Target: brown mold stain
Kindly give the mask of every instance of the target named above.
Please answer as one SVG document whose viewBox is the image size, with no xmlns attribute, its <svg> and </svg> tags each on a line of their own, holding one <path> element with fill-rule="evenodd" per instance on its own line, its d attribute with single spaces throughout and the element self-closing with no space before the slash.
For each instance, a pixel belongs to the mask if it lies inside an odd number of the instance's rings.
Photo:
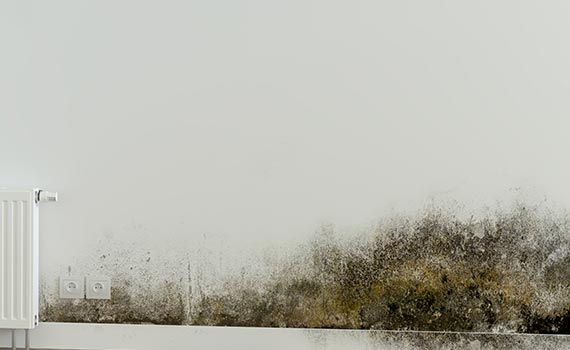
<svg viewBox="0 0 570 350">
<path fill-rule="evenodd" d="M 133 295 L 126 279 L 114 288 L 112 301 L 65 301 L 46 298 L 42 304 L 41 320 L 57 322 L 86 322 L 180 324 L 228 326 L 411 330 L 426 331 L 570 333 L 570 247 L 570 226 L 565 214 L 555 214 L 543 208 L 517 204 L 514 208 L 495 212 L 479 219 L 457 217 L 453 211 L 432 206 L 416 217 L 402 217 L 386 220 L 377 225 L 366 240 L 340 240 L 332 226 L 324 226 L 308 245 L 299 250 L 300 254 L 285 265 L 273 266 L 273 272 L 264 279 L 242 283 L 240 275 L 227 281 L 222 290 L 204 292 L 193 298 L 188 298 L 189 291 L 180 281 L 164 283 L 160 288 Z"/>
</svg>

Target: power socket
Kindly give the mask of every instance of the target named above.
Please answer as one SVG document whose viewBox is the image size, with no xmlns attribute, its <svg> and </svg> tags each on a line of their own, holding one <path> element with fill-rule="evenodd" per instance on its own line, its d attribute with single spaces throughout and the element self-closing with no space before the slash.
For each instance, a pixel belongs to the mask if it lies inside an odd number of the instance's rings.
<svg viewBox="0 0 570 350">
<path fill-rule="evenodd" d="M 86 279 L 86 295 L 87 299 L 111 299 L 111 282 L 110 278 L 102 276 L 96 277 L 92 277 L 88 276 Z"/>
<path fill-rule="evenodd" d="M 59 295 L 61 299 L 83 299 L 85 296 L 84 281 L 84 277 L 72 276 L 60 276 L 60 282 Z"/>
</svg>

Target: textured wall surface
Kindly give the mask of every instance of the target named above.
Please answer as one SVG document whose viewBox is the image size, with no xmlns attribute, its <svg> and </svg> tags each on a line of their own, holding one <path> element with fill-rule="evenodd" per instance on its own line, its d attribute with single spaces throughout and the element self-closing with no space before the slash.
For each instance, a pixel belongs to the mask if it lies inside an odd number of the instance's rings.
<svg viewBox="0 0 570 350">
<path fill-rule="evenodd" d="M 213 280 L 214 269 L 199 264 L 200 256 L 173 254 L 172 260 L 158 262 L 164 266 L 176 266 L 178 274 L 167 277 L 152 276 L 152 255 L 149 251 L 136 258 L 136 250 L 101 253 L 98 259 L 101 268 L 125 269 L 115 280 L 112 301 L 78 301 L 61 300 L 47 288 L 43 290 L 42 320 L 61 322 L 146 323 L 192 325 L 315 328 L 376 329 L 477 332 L 570 333 L 570 230 L 568 216 L 542 207 L 519 203 L 515 206 L 496 210 L 483 217 L 459 216 L 456 208 L 430 207 L 416 217 L 392 217 L 355 236 L 337 234 L 333 226 L 323 226 L 314 236 L 312 241 L 285 255 L 276 251 L 264 261 L 259 259 L 252 265 Z"/>
</svg>

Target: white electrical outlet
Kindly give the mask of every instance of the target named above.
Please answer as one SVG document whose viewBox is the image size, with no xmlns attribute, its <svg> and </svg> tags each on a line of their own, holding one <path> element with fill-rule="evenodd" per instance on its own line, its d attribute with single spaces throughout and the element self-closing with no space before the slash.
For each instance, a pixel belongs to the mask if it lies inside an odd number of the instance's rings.
<svg viewBox="0 0 570 350">
<path fill-rule="evenodd" d="M 111 299 L 111 282 L 110 278 L 101 276 L 99 277 L 86 277 L 86 295 L 87 299 Z"/>
<path fill-rule="evenodd" d="M 60 276 L 60 298 L 65 299 L 82 299 L 85 297 L 84 286 L 84 278 L 76 276 Z"/>
</svg>

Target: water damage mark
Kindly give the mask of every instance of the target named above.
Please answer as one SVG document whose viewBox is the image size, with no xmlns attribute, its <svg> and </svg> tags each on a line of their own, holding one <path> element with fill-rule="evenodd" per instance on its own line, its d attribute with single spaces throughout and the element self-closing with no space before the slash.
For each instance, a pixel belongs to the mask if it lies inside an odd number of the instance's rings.
<svg viewBox="0 0 570 350">
<path fill-rule="evenodd" d="M 55 302 L 43 301 L 41 316 L 42 321 L 57 322 L 98 323 L 158 324 L 169 325 L 178 325 L 187 323 L 183 295 L 176 284 L 168 282 L 162 287 L 136 295 L 130 294 L 127 286 L 113 286 L 111 300 L 59 300 Z"/>
<path fill-rule="evenodd" d="M 513 207 L 475 216 L 461 216 L 452 210 L 433 206 L 416 216 L 394 217 L 384 220 L 364 235 L 347 237 L 330 226 L 321 228 L 310 243 L 298 249 L 297 253 L 273 265 L 263 277 L 238 274 L 228 277 L 216 288 L 197 285 L 187 259 L 182 262 L 188 276 L 172 277 L 143 290 L 131 288 L 132 281 L 127 273 L 116 281 L 112 301 L 62 301 L 45 289 L 41 315 L 43 321 L 178 324 L 225 326 L 279 327 L 481 332 L 512 332 L 570 334 L 570 227 L 567 215 L 553 212 L 545 208 L 518 204 Z"/>
</svg>

